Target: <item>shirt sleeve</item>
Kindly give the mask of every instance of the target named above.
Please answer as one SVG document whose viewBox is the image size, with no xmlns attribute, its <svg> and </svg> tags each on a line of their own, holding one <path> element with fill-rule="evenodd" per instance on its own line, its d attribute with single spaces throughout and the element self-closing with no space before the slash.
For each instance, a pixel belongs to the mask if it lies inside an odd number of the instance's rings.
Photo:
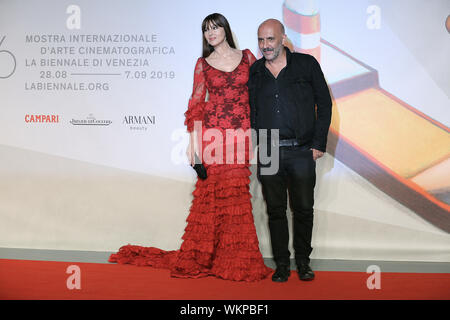
<svg viewBox="0 0 450 320">
<path fill-rule="evenodd" d="M 327 137 L 331 121 L 332 111 L 332 102 L 328 87 L 319 63 L 312 55 L 311 58 L 311 72 L 313 88 L 315 103 L 317 107 L 316 112 L 316 121 L 312 148 L 325 152 L 326 151 Z"/>
<path fill-rule="evenodd" d="M 197 61 L 194 72 L 194 78 L 193 89 L 192 94 L 189 100 L 187 112 L 186 110 L 185 115 L 185 123 L 188 132 L 192 132 L 194 128 L 194 121 L 203 121 L 204 108 L 205 104 L 206 92 L 207 91 L 204 76 L 202 58 L 199 58 Z"/>
</svg>

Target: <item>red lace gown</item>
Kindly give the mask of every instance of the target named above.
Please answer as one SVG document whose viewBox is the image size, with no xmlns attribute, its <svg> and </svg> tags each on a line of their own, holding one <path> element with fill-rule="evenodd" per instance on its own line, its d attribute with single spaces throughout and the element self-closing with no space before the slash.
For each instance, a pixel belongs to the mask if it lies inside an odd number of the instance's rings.
<svg viewBox="0 0 450 320">
<path fill-rule="evenodd" d="M 228 149 L 223 152 L 223 162 L 219 161 L 220 154 L 214 151 L 209 153 L 212 145 L 202 142 L 202 149 L 206 158 L 207 154 L 218 156 L 212 164 L 205 160 L 208 177 L 204 180 L 198 179 L 193 194 L 193 199 L 181 247 L 175 251 L 167 251 L 152 247 L 145 247 L 133 245 L 127 245 L 120 248 L 119 252 L 110 256 L 109 261 L 119 263 L 170 269 L 173 277 L 195 278 L 209 276 L 238 281 L 257 281 L 265 278 L 273 271 L 266 267 L 259 249 L 259 245 L 252 212 L 251 195 L 249 191 L 250 175 L 248 159 L 252 152 L 245 148 L 245 161 L 225 162 Z M 255 61 L 255 56 L 247 49 L 242 52 L 242 58 L 238 66 L 231 72 L 221 71 L 209 65 L 204 58 L 199 58 L 195 67 L 193 92 L 187 110 L 185 123 L 189 132 L 193 131 L 195 121 L 201 121 L 203 138 L 208 129 L 212 128 L 221 133 L 223 138 L 223 148 L 226 144 L 226 129 L 239 129 L 246 130 L 250 128 L 247 84 L 250 65 Z M 209 92 L 209 100 L 205 102 L 206 92 Z M 239 155 L 238 150 L 233 157 L 235 161 Z"/>
</svg>

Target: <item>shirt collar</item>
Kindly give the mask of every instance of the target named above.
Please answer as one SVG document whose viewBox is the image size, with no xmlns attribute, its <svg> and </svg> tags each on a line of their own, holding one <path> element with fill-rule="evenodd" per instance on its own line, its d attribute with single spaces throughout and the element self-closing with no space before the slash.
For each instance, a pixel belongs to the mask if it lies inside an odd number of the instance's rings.
<svg viewBox="0 0 450 320">
<path fill-rule="evenodd" d="M 292 54 L 289 48 L 288 47 L 284 47 L 286 53 L 287 65 L 289 65 L 291 60 Z"/>
</svg>

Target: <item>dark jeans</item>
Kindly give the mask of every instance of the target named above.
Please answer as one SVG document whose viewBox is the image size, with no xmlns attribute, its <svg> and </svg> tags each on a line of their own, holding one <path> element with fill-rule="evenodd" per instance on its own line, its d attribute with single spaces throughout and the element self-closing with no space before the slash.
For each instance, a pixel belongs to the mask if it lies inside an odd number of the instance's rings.
<svg viewBox="0 0 450 320">
<path fill-rule="evenodd" d="M 257 174 L 258 178 L 261 183 L 263 195 L 267 205 L 267 211 L 269 218 L 269 227 L 273 254 L 277 266 L 282 264 L 286 265 L 290 265 L 290 253 L 288 248 L 289 238 L 289 230 L 286 212 L 287 208 L 287 192 L 289 195 L 289 200 L 293 216 L 293 245 L 295 252 L 296 263 L 309 262 L 309 256 L 312 251 L 311 243 L 313 223 L 314 190 L 316 179 L 315 167 L 316 165 L 309 147 L 279 147 L 279 169 L 277 173 L 273 175 L 262 175 L 260 171 L 261 167 L 268 166 L 262 164 L 258 160 L 258 169 Z"/>
</svg>

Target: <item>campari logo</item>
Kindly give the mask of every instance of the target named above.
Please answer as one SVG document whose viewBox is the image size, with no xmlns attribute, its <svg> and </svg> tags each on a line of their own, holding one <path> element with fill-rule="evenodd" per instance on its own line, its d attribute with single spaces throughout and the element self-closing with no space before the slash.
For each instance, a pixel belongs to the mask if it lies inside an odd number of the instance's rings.
<svg viewBox="0 0 450 320">
<path fill-rule="evenodd" d="M 107 126 L 111 124 L 112 122 L 111 120 L 99 119 L 98 119 L 92 115 L 94 114 L 89 114 L 87 118 L 86 116 L 86 119 L 73 119 L 69 122 L 73 125 L 80 126 Z"/>
<path fill-rule="evenodd" d="M 143 131 L 147 130 L 149 126 L 154 125 L 155 125 L 155 115 L 125 115 L 122 122 L 125 125 L 129 126 L 130 130 L 143 130 Z"/>
<path fill-rule="evenodd" d="M 49 114 L 26 114 L 24 119 L 26 123 L 59 123 L 59 115 Z"/>
</svg>

